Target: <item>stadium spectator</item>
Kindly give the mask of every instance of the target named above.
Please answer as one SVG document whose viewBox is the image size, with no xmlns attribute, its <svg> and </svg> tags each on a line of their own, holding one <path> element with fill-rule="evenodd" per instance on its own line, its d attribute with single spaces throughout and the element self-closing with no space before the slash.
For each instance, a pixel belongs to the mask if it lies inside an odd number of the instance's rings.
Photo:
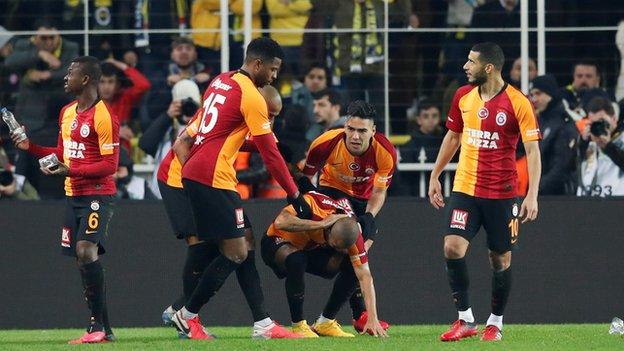
<svg viewBox="0 0 624 351">
<path fill-rule="evenodd" d="M 290 30 L 303 29 L 307 21 L 312 5 L 310 0 L 266 0 L 265 3 L 269 18 L 269 25 L 270 29 L 285 29 Z M 299 76 L 300 49 L 303 39 L 303 32 L 296 32 L 294 33 L 271 33 L 270 37 L 281 45 L 284 51 L 284 67 L 285 73 L 288 73 L 295 77 Z"/>
<path fill-rule="evenodd" d="M 326 88 L 313 94 L 313 102 L 314 106 L 313 110 L 315 122 L 308 130 L 305 137 L 309 140 L 313 140 L 325 132 L 332 129 L 342 128 L 346 121 L 347 117 L 340 115 L 342 103 L 340 93 L 334 89 L 330 88 Z"/>
<path fill-rule="evenodd" d="M 521 87 L 521 81 L 522 65 L 521 58 L 517 58 L 513 63 L 509 72 L 509 84 L 510 84 L 518 89 L 522 88 Z M 535 60 L 529 57 L 528 65 L 529 77 L 529 82 L 533 81 L 537 75 L 537 68 Z"/>
<path fill-rule="evenodd" d="M 444 136 L 444 131 L 440 124 L 441 120 L 440 113 L 440 109 L 430 101 L 425 100 L 420 102 L 418 115 L 415 117 L 407 116 L 418 126 L 411 133 L 410 141 L 400 148 L 401 162 L 410 163 L 434 163 Z M 409 186 L 409 195 L 416 196 L 420 196 L 419 190 L 420 190 L 419 181 L 423 173 L 419 172 L 406 172 L 402 174 L 403 182 Z M 429 173 L 425 174 L 427 185 L 429 178 Z"/>
<path fill-rule="evenodd" d="M 15 175 L 12 171 L 12 166 L 9 162 L 9 159 L 2 146 L 0 146 L 0 200 L 14 199 L 21 200 L 40 200 L 36 190 L 23 176 Z"/>
<path fill-rule="evenodd" d="M 0 106 L 4 106 L 10 109 L 14 110 L 14 101 L 13 103 L 15 93 L 18 89 L 19 83 L 19 79 L 16 73 L 10 71 L 5 65 L 5 60 L 13 51 L 13 42 L 14 42 L 12 34 L 4 29 L 4 27 L 0 26 Z"/>
<path fill-rule="evenodd" d="M 221 72 L 221 36 L 220 32 L 206 32 L 202 33 L 192 33 L 192 42 L 193 42 L 200 60 L 208 65 L 208 72 L 214 76 Z M 220 1 L 208 0 L 196 0 L 192 2 L 191 11 L 191 28 L 212 29 L 218 30 L 220 27 Z"/>
<path fill-rule="evenodd" d="M 350 33 L 336 33 L 336 49 L 333 57 L 335 64 L 333 75 L 339 80 L 348 97 L 347 101 L 365 100 L 375 106 L 376 111 L 383 111 L 384 98 L 383 87 L 383 64 L 384 56 L 382 35 L 378 32 L 362 32 Z M 338 0 L 329 3 L 328 11 L 334 15 L 334 24 L 337 29 L 352 29 L 359 30 L 372 29 L 377 30 L 384 26 L 383 19 L 384 5 L 382 1 L 362 0 Z M 377 124 L 380 131 L 384 128 L 378 119 Z M 404 16 L 409 16 L 409 12 L 404 12 Z"/>
<path fill-rule="evenodd" d="M 301 56 L 298 61 L 301 68 L 306 69 L 315 63 L 327 61 L 328 51 L 331 50 L 330 38 L 325 33 L 305 32 L 302 38 Z M 310 0 L 312 7 L 309 12 L 308 19 L 304 27 L 305 30 L 327 28 L 331 28 L 331 19 L 328 10 L 331 6 L 327 6 L 326 2 L 332 0 Z"/>
<path fill-rule="evenodd" d="M 530 98 L 535 108 L 542 134 L 542 140 L 539 144 L 542 158 L 542 173 L 539 190 L 541 195 L 559 195 L 574 194 L 576 190 L 576 161 L 578 132 L 573 120 L 567 113 L 559 95 L 558 87 L 555 77 L 548 75 L 536 77 L 532 82 L 530 93 Z"/>
<path fill-rule="evenodd" d="M 101 98 L 107 105 L 110 111 L 117 116 L 120 124 L 120 136 L 122 145 L 128 153 L 131 153 L 130 142 L 134 135 L 131 125 L 131 121 L 133 109 L 137 106 L 143 96 L 150 88 L 151 84 L 147 78 L 136 69 L 125 63 L 111 58 L 106 60 L 101 66 L 102 72 L 102 76 L 99 83 L 98 90 Z"/>
<path fill-rule="evenodd" d="M 310 144 L 306 137 L 306 131 L 308 130 L 309 122 L 305 108 L 299 105 L 292 105 L 287 107 L 280 122 L 282 124 L 281 128 L 277 128 L 277 135 L 279 140 L 279 144 L 285 145 L 288 149 L 290 160 L 286 160 L 300 169 L 304 169 L 303 168 L 307 151 Z"/>
<path fill-rule="evenodd" d="M 290 206 L 283 209 L 268 229 L 261 242 L 262 258 L 280 280 L 285 278 L 285 288 L 291 316 L 293 332 L 307 338 L 316 338 L 320 336 L 341 337 L 354 337 L 353 334 L 345 332 L 336 321 L 336 315 L 341 307 L 353 293 L 358 282 L 361 286 L 365 297 L 368 318 L 362 329 L 374 336 L 387 336 L 387 324 L 383 325 L 378 319 L 374 286 L 368 263 L 368 259 L 362 235 L 358 224 L 354 218 L 353 210 L 348 201 L 337 201 L 318 193 L 308 193 L 304 197 L 314 211 L 314 220 L 303 220 L 297 217 L 295 211 Z M 338 276 L 337 281 L 346 276 L 351 277 L 340 285 L 335 286 L 321 315 L 311 329 L 304 317 L 303 308 L 305 293 L 305 276 L 306 272 L 328 279 Z"/>
<path fill-rule="evenodd" d="M 306 109 L 310 124 L 314 124 L 314 106 L 312 94 L 327 88 L 329 84 L 329 70 L 321 63 L 311 63 L 306 69 L 303 81 L 303 85 L 294 88 L 291 94 L 290 101 L 292 104 L 301 105 Z"/>
<path fill-rule="evenodd" d="M 577 196 L 597 196 L 604 197 L 624 195 L 624 136 L 622 123 L 618 124 L 618 119 L 611 101 L 603 97 L 596 97 L 591 100 L 586 107 L 588 114 L 588 122 L 581 133 L 581 139 L 579 143 L 580 167 L 579 186 L 577 190 Z"/>
<path fill-rule="evenodd" d="M 116 198 L 119 199 L 146 200 L 150 200 L 157 199 L 150 189 L 149 185 L 145 179 L 134 174 L 133 166 L 134 164 L 128 153 L 125 149 L 121 148 L 120 151 L 118 168 L 115 174 L 113 175 L 117 188 Z"/>
<path fill-rule="evenodd" d="M 46 120 L 57 120 L 57 113 L 61 106 L 68 102 L 70 98 L 63 91 L 63 78 L 72 59 L 78 56 L 78 48 L 77 44 L 61 37 L 58 33 L 57 26 L 44 19 L 37 21 L 35 27 L 38 33 L 30 38 L 16 40 L 13 53 L 6 58 L 5 67 L 21 75 L 20 89 L 15 110 L 15 114 L 28 129 L 31 134 L 44 126 Z"/>
<path fill-rule="evenodd" d="M 166 111 L 161 112 L 153 122 L 143 133 L 139 140 L 139 147 L 154 158 L 156 166 L 150 184 L 150 188 L 157 198 L 161 198 L 157 180 L 158 172 L 158 166 L 168 153 L 179 132 L 191 119 L 199 107 L 201 102 L 201 95 L 197 84 L 190 80 L 185 79 L 176 83 L 171 90 L 171 102 Z"/>
<path fill-rule="evenodd" d="M 234 14 L 231 26 L 234 31 L 239 31 L 239 33 L 235 33 L 231 38 L 229 50 L 230 50 L 230 67 L 241 67 L 244 56 L 244 36 L 243 32 L 244 26 L 244 8 L 245 0 L 230 0 L 229 9 Z M 262 36 L 262 32 L 258 31 L 262 29 L 262 19 L 260 15 L 263 5 L 263 0 L 252 0 L 252 31 L 252 39 Z M 213 73 L 214 77 L 218 71 Z"/>
<path fill-rule="evenodd" d="M 568 110 L 575 113 L 572 117 L 577 120 L 586 116 L 586 113 L 583 108 L 583 96 L 589 91 L 593 89 L 601 89 L 601 76 L 600 69 L 595 62 L 583 60 L 584 61 L 579 61 L 574 65 L 573 72 L 572 83 L 562 88 L 560 93 L 563 99 L 564 104 Z"/>
<path fill-rule="evenodd" d="M 171 60 L 164 70 L 155 78 L 150 79 L 153 84 L 147 99 L 147 116 L 142 116 L 142 129 L 145 130 L 156 116 L 158 116 L 165 111 L 171 102 L 171 88 L 179 81 L 185 79 L 189 79 L 196 83 L 201 91 L 205 89 L 212 75 L 209 68 L 197 60 L 197 53 L 195 45 L 190 39 L 184 37 L 180 37 L 173 40 L 171 48 Z"/>
</svg>

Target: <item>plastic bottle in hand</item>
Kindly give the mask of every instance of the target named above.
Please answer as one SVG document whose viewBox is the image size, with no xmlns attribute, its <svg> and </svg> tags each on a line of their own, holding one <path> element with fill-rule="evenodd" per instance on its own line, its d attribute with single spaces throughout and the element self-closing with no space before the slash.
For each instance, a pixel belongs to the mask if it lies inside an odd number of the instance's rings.
<svg viewBox="0 0 624 351">
<path fill-rule="evenodd" d="M 10 134 L 18 134 L 19 136 L 17 143 L 18 143 L 27 139 L 27 135 L 22 127 L 17 121 L 14 116 L 13 113 L 4 107 L 0 111 L 3 120 L 9 128 Z"/>
</svg>

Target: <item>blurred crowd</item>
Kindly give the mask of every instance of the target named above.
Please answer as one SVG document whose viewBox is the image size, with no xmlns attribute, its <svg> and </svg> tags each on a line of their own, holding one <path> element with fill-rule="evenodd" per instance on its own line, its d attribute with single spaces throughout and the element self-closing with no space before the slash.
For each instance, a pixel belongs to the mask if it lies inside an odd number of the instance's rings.
<svg viewBox="0 0 624 351">
<path fill-rule="evenodd" d="M 516 28 L 520 26 L 519 0 L 388 0 L 388 28 L 448 28 L 450 32 L 390 32 L 388 52 L 384 52 L 384 35 L 376 30 L 384 28 L 384 0 L 252 0 L 252 23 L 255 36 L 266 35 L 281 43 L 286 56 L 276 87 L 282 96 L 283 108 L 274 126 L 277 136 L 287 144 L 292 164 L 302 163 L 309 143 L 328 129 L 340 128 L 346 119 L 345 108 L 354 99 L 365 99 L 377 108 L 377 130 L 384 132 L 384 59 L 389 56 L 389 111 L 391 140 L 398 146 L 402 163 L 433 163 L 445 132 L 446 113 L 455 90 L 466 82 L 462 67 L 472 43 L 491 40 L 502 45 L 507 59 L 503 75 L 511 85 L 520 86 L 520 34 L 516 31 L 467 32 L 465 28 Z M 221 71 L 220 0 L 95 0 L 90 2 L 90 28 L 95 29 L 140 29 L 136 34 L 94 34 L 89 36 L 89 52 L 102 60 L 103 77 L 100 83 L 100 97 L 119 118 L 122 153 L 117 178 L 120 198 L 143 199 L 160 198 L 154 177 L 138 177 L 133 170 L 137 163 L 158 165 L 179 131 L 198 109 L 205 86 Z M 544 136 L 541 143 L 543 169 L 541 195 L 624 196 L 624 140 L 621 115 L 624 111 L 624 24 L 617 31 L 555 32 L 547 34 L 547 75 L 538 77 L 535 59 L 529 59 L 530 93 Z M 82 35 L 59 35 L 59 30 L 84 29 L 83 5 L 81 0 L 15 0 L 0 3 L 0 104 L 13 111 L 34 142 L 45 145 L 57 144 L 59 110 L 71 99 L 63 92 L 63 78 L 71 59 L 84 53 Z M 0 198 L 46 199 L 63 198 L 62 178 L 41 177 L 36 159 L 12 149 L 5 124 L 0 125 Z M 617 26 L 624 17 L 624 4 L 606 1 L 554 0 L 546 2 L 546 26 Z M 274 198 L 286 196 L 271 180 L 258 155 L 242 153 L 236 165 L 248 197 Z M 243 57 L 243 0 L 229 0 L 230 46 L 229 69 L 239 68 Z M 420 177 L 427 177 L 427 172 L 400 172 L 390 190 L 390 195 L 420 195 Z M 521 144 L 517 153 L 519 175 L 526 187 L 526 164 Z M 337 33 L 302 32 L 304 29 L 338 28 Z M 177 34 L 153 33 L 150 29 L 179 29 Z M 530 33 L 530 54 L 536 53 L 535 33 Z M 534 2 L 530 2 L 530 26 L 535 26 Z M 16 36 L 13 31 L 37 31 L 33 36 Z M 187 29 L 206 29 L 189 35 Z"/>
</svg>

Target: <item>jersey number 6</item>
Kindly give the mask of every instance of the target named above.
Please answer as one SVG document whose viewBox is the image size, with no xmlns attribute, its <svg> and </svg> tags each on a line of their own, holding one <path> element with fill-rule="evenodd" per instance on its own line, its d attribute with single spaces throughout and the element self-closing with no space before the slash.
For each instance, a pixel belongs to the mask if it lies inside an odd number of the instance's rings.
<svg viewBox="0 0 624 351">
<path fill-rule="evenodd" d="M 215 94 L 213 91 L 209 96 L 204 102 L 203 107 L 203 113 L 202 120 L 200 126 L 200 133 L 205 134 L 209 133 L 213 129 L 216 124 L 218 117 L 218 113 L 217 104 L 222 105 L 226 102 L 226 97 L 220 94 Z"/>
</svg>

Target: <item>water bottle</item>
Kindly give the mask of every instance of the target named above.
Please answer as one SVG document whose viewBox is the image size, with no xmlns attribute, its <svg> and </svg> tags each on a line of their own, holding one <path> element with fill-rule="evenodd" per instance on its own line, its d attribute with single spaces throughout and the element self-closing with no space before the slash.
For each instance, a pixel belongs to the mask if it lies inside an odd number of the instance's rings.
<svg viewBox="0 0 624 351">
<path fill-rule="evenodd" d="M 15 134 L 19 135 L 17 142 L 18 143 L 23 141 L 28 138 L 23 129 L 17 121 L 14 116 L 12 112 L 7 109 L 3 107 L 0 111 L 3 120 L 9 128 L 10 134 Z"/>
<path fill-rule="evenodd" d="M 609 334 L 617 334 L 624 335 L 624 321 L 619 318 L 615 317 L 614 317 L 611 324 L 609 331 Z"/>
</svg>

